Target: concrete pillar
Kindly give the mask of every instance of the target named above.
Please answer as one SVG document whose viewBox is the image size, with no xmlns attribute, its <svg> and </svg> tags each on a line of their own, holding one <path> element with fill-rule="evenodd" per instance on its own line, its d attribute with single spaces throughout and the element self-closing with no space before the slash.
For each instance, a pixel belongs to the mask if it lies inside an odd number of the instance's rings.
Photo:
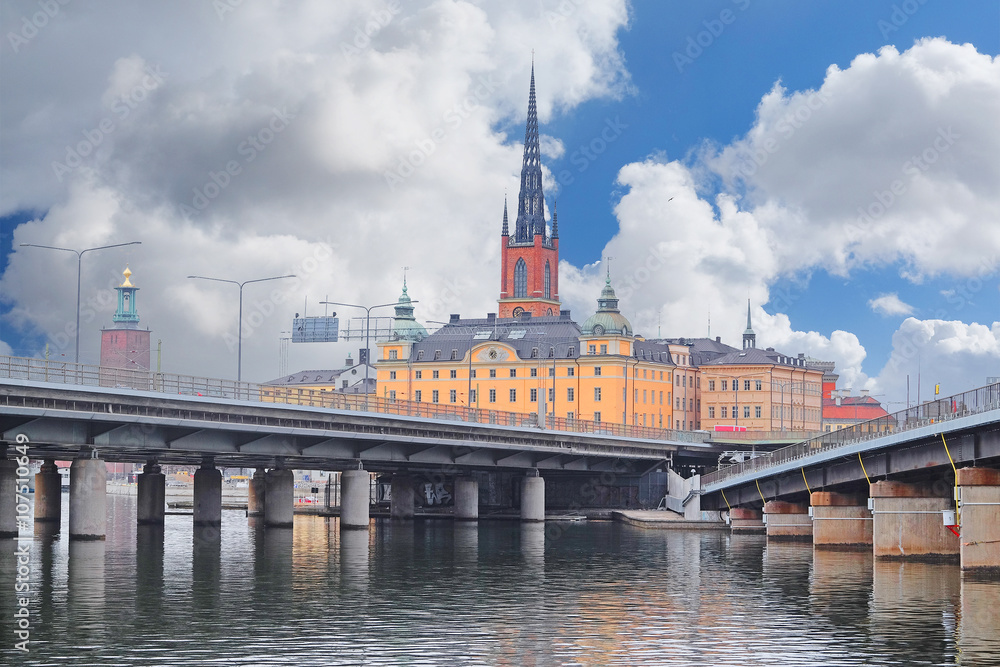
<svg viewBox="0 0 1000 667">
<path fill-rule="evenodd" d="M 258 467 L 249 481 L 248 490 L 248 516 L 262 516 L 264 512 L 265 502 L 265 469 L 262 467 Z"/>
<path fill-rule="evenodd" d="M 544 479 L 539 476 L 527 476 L 522 481 L 521 506 L 521 522 L 541 522 L 545 521 L 545 490 Z"/>
<path fill-rule="evenodd" d="M 474 521 L 478 519 L 479 492 L 478 485 L 478 481 L 471 477 L 464 476 L 456 478 L 454 486 L 455 496 L 455 520 Z"/>
<path fill-rule="evenodd" d="M 872 536 L 873 521 L 871 513 L 866 506 L 859 503 L 857 496 L 830 492 L 813 492 L 810 499 L 813 515 L 813 545 L 818 548 L 829 549 L 862 547 L 871 548 L 873 543 Z"/>
<path fill-rule="evenodd" d="M 391 479 L 390 502 L 390 517 L 395 520 L 411 520 L 414 515 L 414 486 L 413 479 L 408 476 L 394 474 Z"/>
<path fill-rule="evenodd" d="M 205 457 L 201 467 L 194 474 L 194 485 L 193 522 L 194 526 L 221 526 L 222 490 L 222 473 L 214 467 L 214 460 L 210 457 Z"/>
<path fill-rule="evenodd" d="M 957 471 L 957 477 L 961 502 L 960 520 L 961 524 L 960 556 L 962 570 L 983 569 L 1000 570 L 1000 506 L 1000 470 L 987 468 L 964 468 Z"/>
<path fill-rule="evenodd" d="M 763 522 L 761 510 L 737 507 L 730 510 L 730 522 L 733 535 L 739 534 L 743 535 L 756 534 L 762 535 L 766 534 L 766 528 Z"/>
<path fill-rule="evenodd" d="M 294 515 L 294 475 L 292 471 L 280 469 L 271 469 L 264 477 L 264 527 L 273 527 L 292 528 Z"/>
<path fill-rule="evenodd" d="M 906 483 L 894 481 L 879 481 L 870 485 L 870 494 L 873 505 L 873 550 L 876 558 L 932 560 L 957 560 L 959 553 L 959 539 L 944 525 L 943 512 L 955 508 L 950 498 L 937 496 L 927 485 Z"/>
<path fill-rule="evenodd" d="M 0 451 L 0 538 L 10 538 L 18 536 L 18 531 L 16 517 L 16 472 L 17 464 L 14 460 L 6 459 L 4 452 L 6 445 Z"/>
<path fill-rule="evenodd" d="M 106 485 L 107 471 L 105 462 L 98 458 L 81 458 L 72 462 L 70 472 L 69 525 L 69 535 L 71 540 L 104 540 L 106 536 Z M 81 455 L 89 456 L 90 452 L 85 450 Z"/>
<path fill-rule="evenodd" d="M 61 521 L 61 477 L 58 472 L 57 467 L 53 459 L 46 459 L 35 477 L 34 521 L 40 523 L 53 523 L 57 528 Z"/>
<path fill-rule="evenodd" d="M 766 528 L 766 534 L 769 539 L 785 540 L 812 541 L 813 525 L 806 506 L 802 504 L 773 500 L 765 503 L 763 510 Z"/>
<path fill-rule="evenodd" d="M 341 509 L 340 524 L 342 529 L 367 529 L 369 525 L 370 493 L 370 474 L 365 470 L 345 470 L 341 475 Z"/>
<path fill-rule="evenodd" d="M 137 524 L 142 525 L 163 525 L 165 513 L 165 476 L 161 471 L 160 467 L 154 460 L 144 465 L 143 472 L 137 477 Z"/>
</svg>

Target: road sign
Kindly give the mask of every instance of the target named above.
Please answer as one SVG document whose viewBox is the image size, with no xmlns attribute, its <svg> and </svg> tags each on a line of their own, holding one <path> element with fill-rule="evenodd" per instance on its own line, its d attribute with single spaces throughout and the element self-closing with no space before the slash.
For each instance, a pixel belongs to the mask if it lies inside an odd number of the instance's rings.
<svg viewBox="0 0 1000 667">
<path fill-rule="evenodd" d="M 339 321 L 338 317 L 319 316 L 315 317 L 293 318 L 292 337 L 292 343 L 327 342 L 337 342 L 339 338 Z"/>
</svg>

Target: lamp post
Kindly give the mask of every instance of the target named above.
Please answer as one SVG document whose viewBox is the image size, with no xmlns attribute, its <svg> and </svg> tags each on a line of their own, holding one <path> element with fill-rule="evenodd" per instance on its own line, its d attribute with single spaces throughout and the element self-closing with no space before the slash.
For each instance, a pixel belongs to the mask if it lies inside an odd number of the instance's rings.
<svg viewBox="0 0 1000 667">
<path fill-rule="evenodd" d="M 32 247 L 72 252 L 76 254 L 78 258 L 77 303 L 76 307 L 75 354 L 75 363 L 79 364 L 80 324 L 81 296 L 81 281 L 82 257 L 85 253 L 105 249 L 141 244 L 140 240 L 131 242 L 88 248 L 80 250 L 36 244 L 24 243 L 19 245 L 23 247 Z"/>
<path fill-rule="evenodd" d="M 194 275 L 186 276 L 190 279 L 199 279 L 234 284 L 239 287 L 239 307 L 238 330 L 238 369 L 237 382 L 241 381 L 242 336 L 242 315 L 243 289 L 246 284 L 288 278 L 292 278 L 297 277 L 293 274 L 286 275 L 257 279 L 253 279 L 240 282 L 234 280 Z"/>
<path fill-rule="evenodd" d="M 371 310 L 382 307 L 397 306 L 398 302 L 368 306 L 338 302 L 322 301 L 321 304 L 337 305 L 339 306 L 360 308 L 366 310 L 365 351 L 365 392 L 367 401 L 369 376 L 370 356 L 369 342 L 370 336 L 370 314 Z M 418 303 L 419 301 L 414 300 L 409 303 Z"/>
</svg>

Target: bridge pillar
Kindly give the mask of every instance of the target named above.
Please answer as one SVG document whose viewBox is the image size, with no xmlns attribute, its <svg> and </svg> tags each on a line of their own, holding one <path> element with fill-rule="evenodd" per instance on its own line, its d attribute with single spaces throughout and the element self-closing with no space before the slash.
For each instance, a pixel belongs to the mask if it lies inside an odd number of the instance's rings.
<svg viewBox="0 0 1000 667">
<path fill-rule="evenodd" d="M 455 496 L 455 511 L 454 515 L 456 520 L 471 521 L 478 520 L 479 493 L 477 480 L 472 477 L 462 476 L 456 478 L 454 486 Z"/>
<path fill-rule="evenodd" d="M 762 514 L 760 510 L 736 507 L 730 509 L 730 522 L 733 535 L 741 534 L 742 535 L 757 534 L 762 535 L 766 534 L 766 527 L 762 520 Z"/>
<path fill-rule="evenodd" d="M 813 514 L 813 545 L 818 548 L 829 548 L 872 547 L 873 543 L 872 534 L 873 522 L 870 510 L 866 506 L 860 505 L 856 496 L 830 492 L 814 492 L 810 495 Z"/>
<path fill-rule="evenodd" d="M 544 479 L 534 471 L 522 480 L 521 507 L 520 517 L 522 522 L 545 522 L 545 488 Z"/>
<path fill-rule="evenodd" d="M 142 525 L 163 525 L 165 513 L 165 476 L 156 462 L 151 460 L 144 465 L 143 472 L 137 477 L 137 524 Z"/>
<path fill-rule="evenodd" d="M 222 473 L 214 467 L 214 461 L 212 457 L 204 457 L 202 465 L 195 473 L 194 482 L 193 525 L 198 526 L 221 526 L 222 490 Z"/>
<path fill-rule="evenodd" d="M 870 485 L 870 492 L 873 508 L 873 550 L 876 558 L 931 560 L 955 560 L 959 554 L 959 539 L 944 525 L 943 512 L 954 508 L 951 498 L 938 496 L 927 485 L 888 481 L 879 481 Z"/>
<path fill-rule="evenodd" d="M 80 454 L 89 458 L 79 458 L 72 462 L 70 471 L 69 534 L 71 540 L 104 540 L 106 536 L 106 489 L 107 471 L 105 461 L 99 458 L 90 458 L 96 451 L 84 449 Z"/>
<path fill-rule="evenodd" d="M 6 458 L 7 445 L 0 445 L 0 538 L 10 538 L 18 536 L 16 501 L 16 473 L 17 465 L 16 461 Z"/>
<path fill-rule="evenodd" d="M 265 479 L 266 473 L 264 467 L 258 467 L 249 481 L 248 488 L 248 516 L 259 516 L 263 515 L 265 506 Z"/>
<path fill-rule="evenodd" d="M 61 477 L 53 459 L 45 459 L 39 471 L 35 476 L 35 490 L 34 521 L 41 523 L 52 523 L 54 529 L 53 533 L 58 532 L 61 516 Z"/>
<path fill-rule="evenodd" d="M 393 474 L 391 481 L 390 518 L 397 520 L 411 520 L 414 516 L 414 485 L 413 480 L 410 476 Z"/>
<path fill-rule="evenodd" d="M 369 472 L 362 469 L 344 471 L 341 475 L 341 505 L 340 524 L 342 529 L 365 529 L 369 528 L 370 510 L 370 490 L 371 478 Z"/>
<path fill-rule="evenodd" d="M 291 470 L 273 469 L 264 474 L 264 527 L 271 527 L 292 528 L 294 519 L 294 475 Z"/>
<path fill-rule="evenodd" d="M 765 521 L 767 538 L 775 540 L 794 540 L 811 541 L 813 537 L 813 525 L 806 506 L 801 504 L 773 500 L 765 503 L 763 510 Z"/>
<path fill-rule="evenodd" d="M 985 569 L 1000 570 L 1000 482 L 1000 470 L 987 468 L 964 468 L 958 470 L 957 477 L 961 502 L 961 525 L 960 558 L 962 570 Z"/>
</svg>

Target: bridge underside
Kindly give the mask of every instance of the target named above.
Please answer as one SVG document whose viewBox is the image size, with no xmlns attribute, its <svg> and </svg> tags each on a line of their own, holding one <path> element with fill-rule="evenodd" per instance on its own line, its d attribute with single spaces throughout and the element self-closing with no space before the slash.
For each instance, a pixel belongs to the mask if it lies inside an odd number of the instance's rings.
<svg viewBox="0 0 1000 667">
<path fill-rule="evenodd" d="M 759 507 L 763 505 L 762 495 L 767 501 L 776 499 L 808 503 L 809 491 L 861 492 L 868 496 L 868 478 L 873 482 L 886 479 L 929 482 L 949 487 L 954 485 L 954 474 L 948 456 L 949 451 L 956 467 L 1000 465 L 1000 429 L 949 434 L 947 438 L 947 452 L 940 435 L 920 439 L 901 447 L 865 452 L 843 456 L 818 465 L 796 468 L 768 476 L 765 471 L 757 480 L 735 484 L 724 489 L 725 499 L 720 491 L 706 493 L 702 498 L 702 508 L 718 510 L 730 506 Z"/>
</svg>

